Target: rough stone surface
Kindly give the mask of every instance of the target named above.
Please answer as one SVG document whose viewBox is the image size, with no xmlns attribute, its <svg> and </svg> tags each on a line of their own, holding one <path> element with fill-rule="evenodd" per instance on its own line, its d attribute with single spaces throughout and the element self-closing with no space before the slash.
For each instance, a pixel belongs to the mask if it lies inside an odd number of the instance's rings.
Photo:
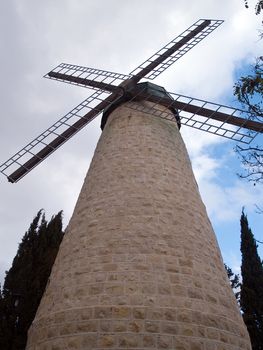
<svg viewBox="0 0 263 350">
<path fill-rule="evenodd" d="M 111 114 L 99 142 L 92 162 L 54 265 L 50 279 L 36 316 L 29 332 L 27 350 L 146 349 L 207 350 L 230 350 L 251 349 L 249 339 L 225 272 L 217 242 L 200 196 L 185 147 L 175 123 L 128 108 L 125 103 Z"/>
</svg>

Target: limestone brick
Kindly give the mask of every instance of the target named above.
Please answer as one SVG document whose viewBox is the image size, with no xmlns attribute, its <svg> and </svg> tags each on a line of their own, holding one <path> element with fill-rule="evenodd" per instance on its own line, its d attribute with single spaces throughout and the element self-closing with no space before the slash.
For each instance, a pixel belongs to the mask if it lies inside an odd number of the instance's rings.
<svg viewBox="0 0 263 350">
<path fill-rule="evenodd" d="M 98 144 L 91 164 L 51 273 L 50 279 L 28 336 L 27 350 L 54 350 L 123 349 L 230 350 L 251 349 L 248 335 L 228 281 L 215 235 L 200 196 L 187 153 L 176 123 L 129 108 L 131 103 L 125 103 L 111 113 Z"/>
</svg>

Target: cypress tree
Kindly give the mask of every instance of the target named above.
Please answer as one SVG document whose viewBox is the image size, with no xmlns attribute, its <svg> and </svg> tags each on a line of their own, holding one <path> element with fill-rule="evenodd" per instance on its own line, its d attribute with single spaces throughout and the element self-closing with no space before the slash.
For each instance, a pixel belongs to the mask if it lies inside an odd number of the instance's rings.
<svg viewBox="0 0 263 350">
<path fill-rule="evenodd" d="M 27 338 L 27 332 L 33 320 L 45 288 L 61 241 L 63 237 L 62 224 L 62 211 L 52 217 L 49 222 L 46 221 L 44 212 L 40 209 L 24 236 L 13 261 L 12 266 L 6 274 L 2 295 L 0 302 L 0 318 L 3 335 L 0 339 L 0 348 L 8 350 L 24 350 Z"/>
<path fill-rule="evenodd" d="M 242 280 L 240 299 L 240 304 L 243 314 L 243 318 L 249 333 L 253 350 L 263 350 L 263 269 L 262 262 L 257 251 L 257 245 L 252 232 L 248 224 L 247 216 L 242 212 L 240 223 L 241 223 L 241 245 L 242 261 L 241 268 Z"/>
</svg>

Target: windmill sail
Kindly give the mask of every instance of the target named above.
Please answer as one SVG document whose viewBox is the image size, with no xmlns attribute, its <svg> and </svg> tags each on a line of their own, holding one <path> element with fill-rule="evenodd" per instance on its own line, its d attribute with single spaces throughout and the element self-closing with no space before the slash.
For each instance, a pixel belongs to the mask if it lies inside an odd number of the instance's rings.
<svg viewBox="0 0 263 350">
<path fill-rule="evenodd" d="M 102 85 L 96 87 L 95 82 L 104 83 L 106 87 L 108 84 L 114 85 L 118 85 L 125 80 L 131 78 L 131 75 L 128 75 L 102 70 L 86 67 L 69 64 L 61 63 L 56 67 L 44 76 L 46 78 L 55 80 L 67 83 L 84 87 L 92 88 L 96 88 L 103 89 Z M 94 85 L 92 86 L 92 82 L 94 82 Z M 89 82 L 89 86 L 87 82 Z"/>
<path fill-rule="evenodd" d="M 263 124 L 254 120 L 252 114 L 243 110 L 191 97 L 170 92 L 168 93 L 173 99 L 162 101 L 161 97 L 154 96 L 144 91 L 142 91 L 130 100 L 135 101 L 139 99 L 143 99 L 153 103 L 150 108 L 148 104 L 144 106 L 137 104 L 131 104 L 129 108 L 144 110 L 145 112 L 165 119 L 170 118 L 167 112 L 158 110 L 158 105 L 163 104 L 168 108 L 172 107 L 178 110 L 180 117 L 180 124 L 188 126 L 227 138 L 247 144 L 251 143 L 258 133 L 263 133 Z"/>
<path fill-rule="evenodd" d="M 0 172 L 7 176 L 8 180 L 13 183 L 18 181 L 57 149 L 79 131 L 86 125 L 92 121 L 97 115 L 101 113 L 103 109 L 119 98 L 119 94 L 112 94 L 108 97 L 106 92 L 97 91 L 90 96 L 46 130 L 19 151 L 0 166 Z"/>
<path fill-rule="evenodd" d="M 143 77 L 151 80 L 154 79 L 184 55 L 195 46 L 208 35 L 220 25 L 225 21 L 221 20 L 206 20 L 200 19 L 181 34 L 175 38 L 153 55 L 148 59 L 141 64 L 130 73 L 135 75 L 138 81 Z"/>
</svg>

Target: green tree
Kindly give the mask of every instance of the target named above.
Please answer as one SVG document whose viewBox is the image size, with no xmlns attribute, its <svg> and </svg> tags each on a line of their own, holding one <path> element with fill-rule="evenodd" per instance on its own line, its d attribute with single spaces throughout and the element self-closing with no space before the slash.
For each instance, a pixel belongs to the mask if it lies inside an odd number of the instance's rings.
<svg viewBox="0 0 263 350">
<path fill-rule="evenodd" d="M 263 350 L 263 269 L 262 262 L 257 251 L 257 245 L 252 232 L 248 224 L 247 216 L 242 212 L 240 223 L 241 223 L 241 251 L 242 257 L 241 270 L 242 280 L 240 296 L 240 306 L 243 314 L 243 318 L 249 333 L 253 350 Z"/>
<path fill-rule="evenodd" d="M 0 348 L 8 350 L 24 350 L 27 338 L 27 332 L 32 322 L 44 291 L 60 244 L 63 237 L 62 224 L 62 211 L 52 217 L 49 222 L 46 221 L 44 212 L 40 209 L 24 236 L 13 261 L 12 266 L 6 275 L 2 293 L 0 308 L 0 316 L 3 335 L 0 339 Z"/>
</svg>

